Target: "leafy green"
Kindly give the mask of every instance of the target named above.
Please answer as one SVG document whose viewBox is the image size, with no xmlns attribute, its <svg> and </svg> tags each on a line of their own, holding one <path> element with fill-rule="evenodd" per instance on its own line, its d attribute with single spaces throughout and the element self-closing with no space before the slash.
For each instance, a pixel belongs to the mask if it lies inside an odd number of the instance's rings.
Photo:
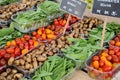
<svg viewBox="0 0 120 80">
<path fill-rule="evenodd" d="M 75 66 L 75 62 L 74 64 L 73 61 L 65 58 L 62 58 L 58 56 L 52 56 L 50 57 L 49 57 L 47 61 L 44 63 L 42 67 L 35 71 L 35 74 L 32 78 L 32 80 L 60 80 L 68 73 L 72 71 Z"/>
</svg>

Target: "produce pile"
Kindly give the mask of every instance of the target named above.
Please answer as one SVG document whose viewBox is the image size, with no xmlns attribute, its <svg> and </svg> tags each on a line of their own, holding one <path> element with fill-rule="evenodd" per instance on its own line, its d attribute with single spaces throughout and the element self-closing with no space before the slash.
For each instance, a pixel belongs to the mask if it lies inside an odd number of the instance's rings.
<svg viewBox="0 0 120 80">
<path fill-rule="evenodd" d="M 10 20 L 12 15 L 16 14 L 16 13 L 21 11 L 25 11 L 31 8 L 32 7 L 34 7 L 37 3 L 42 2 L 44 1 L 42 0 L 37 0 L 39 1 L 35 0 L 29 0 L 31 1 L 23 0 L 0 0 L 1 1 L 3 2 L 0 2 L 0 4 L 5 4 L 3 3 L 8 4 L 10 5 L 5 5 L 0 8 L 0 22 L 5 22 L 6 24 L 7 25 L 8 22 L 12 21 Z M 17 1 L 16 2 L 16 3 L 13 2 Z M 18 1 L 20 2 L 17 2 Z M 12 4 L 9 4 L 10 3 Z M 7 23 L 6 23 L 6 22 L 7 22 Z"/>
<path fill-rule="evenodd" d="M 109 42 L 110 45 L 103 50 L 96 53 L 97 54 L 93 56 L 93 58 L 92 56 L 88 62 L 87 60 L 87 66 L 90 76 L 92 77 L 101 80 L 99 79 L 109 80 L 119 71 L 118 67 L 119 69 L 120 59 L 120 46 L 119 48 L 120 44 L 120 34 L 119 34 L 113 39 L 115 40 L 110 40 L 110 44 Z M 101 79 L 100 77 L 99 73 L 100 75 L 101 73 Z"/>
<path fill-rule="evenodd" d="M 86 59 L 89 59 L 88 62 L 86 60 L 86 65 L 88 69 L 88 73 L 94 78 L 98 79 L 98 75 L 100 75 L 101 73 L 101 79 L 105 78 L 106 80 L 110 80 L 113 75 L 109 73 L 109 72 L 114 70 L 118 65 L 120 61 L 119 57 L 120 53 L 120 33 L 120 25 L 113 23 L 108 23 L 107 25 L 105 37 L 104 46 L 109 46 L 101 49 L 100 44 L 103 25 L 103 21 L 94 17 L 90 17 L 84 16 L 83 19 L 79 19 L 75 16 L 71 16 L 67 29 L 64 35 L 63 36 L 63 31 L 67 22 L 67 21 L 69 14 L 68 14 L 64 12 L 59 9 L 59 4 L 52 1 L 44 1 L 43 3 L 36 5 L 36 9 L 28 10 L 26 10 L 39 2 L 39 0 L 30 0 L 29 2 L 25 0 L 23 0 L 19 3 L 17 3 L 16 7 L 19 6 L 24 3 L 26 6 L 24 11 L 13 15 L 10 15 L 13 21 L 13 22 L 10 23 L 9 27 L 5 28 L 4 27 L 0 29 L 0 47 L 1 45 L 0 52 L 0 80 L 6 79 L 7 80 L 20 80 L 24 79 L 26 80 L 30 79 L 35 80 L 54 80 L 61 80 L 61 79 L 65 80 L 69 78 L 72 74 L 76 68 L 85 68 L 84 64 Z M 92 54 L 98 50 L 100 50 L 101 51 L 93 55 Z M 103 75 L 102 74 L 102 73 L 107 72 L 110 74 Z M 88 1 L 93 2 L 90 0 L 86 0 Z M 112 36 L 117 35 L 114 37 Z M 40 0 L 41 3 L 42 0 Z M 10 5 L 5 5 L 8 6 Z M 10 10 L 11 13 L 11 8 Z"/>
<path fill-rule="evenodd" d="M 0 80 L 22 80 L 24 76 L 24 74 L 20 71 L 17 69 L 13 67 L 6 67 L 8 68 L 1 70 L 3 71 L 0 71 L 1 72 L 0 76 Z"/>
<path fill-rule="evenodd" d="M 61 80 L 64 76 L 65 75 L 68 73 L 70 73 L 72 70 L 73 72 L 73 70 L 75 66 L 75 62 L 71 60 L 64 58 L 62 58 L 58 56 L 51 56 L 53 57 L 49 57 L 49 58 L 43 65 L 43 66 L 36 71 L 35 70 L 35 74 L 32 78 L 32 80 L 39 80 L 37 79 L 42 80 L 49 80 L 47 79 L 52 80 L 54 79 L 55 80 Z M 59 76 L 58 74 L 59 72 Z"/>
</svg>

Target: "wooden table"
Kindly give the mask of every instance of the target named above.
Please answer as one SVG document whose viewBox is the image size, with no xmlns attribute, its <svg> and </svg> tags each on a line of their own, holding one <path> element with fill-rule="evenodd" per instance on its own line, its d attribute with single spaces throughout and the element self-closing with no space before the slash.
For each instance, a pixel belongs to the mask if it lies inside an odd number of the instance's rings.
<svg viewBox="0 0 120 80">
<path fill-rule="evenodd" d="M 80 70 L 77 70 L 74 74 L 71 80 L 93 80 L 95 79 L 91 79 L 88 75 L 88 74 Z"/>
</svg>

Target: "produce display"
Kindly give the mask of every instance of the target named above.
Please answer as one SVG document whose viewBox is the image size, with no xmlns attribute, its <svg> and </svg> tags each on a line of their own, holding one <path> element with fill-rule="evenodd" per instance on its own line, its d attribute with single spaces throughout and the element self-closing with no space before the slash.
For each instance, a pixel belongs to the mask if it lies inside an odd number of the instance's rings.
<svg viewBox="0 0 120 80">
<path fill-rule="evenodd" d="M 40 44 L 39 48 L 38 48 L 34 50 L 28 54 L 27 54 L 19 59 L 15 60 L 13 64 L 24 72 L 27 73 L 32 73 L 34 71 L 43 64 L 43 62 L 47 60 L 48 56 L 52 56 L 54 54 L 49 52 L 50 51 L 45 51 L 45 48 L 48 48 L 44 46 L 46 45 L 44 44 Z"/>
<path fill-rule="evenodd" d="M 73 72 L 73 68 L 74 69 L 76 64 L 71 60 L 70 60 L 66 58 L 62 58 L 58 56 L 51 56 L 53 57 L 49 57 L 47 61 L 44 63 L 42 67 L 37 70 L 36 70 L 34 74 L 35 74 L 32 78 L 32 80 L 39 80 L 37 79 L 42 80 L 49 80 L 47 79 L 52 80 L 61 80 L 63 77 L 64 79 L 64 77 L 66 74 L 71 72 L 72 70 Z"/>
<path fill-rule="evenodd" d="M 7 68 L 2 70 L 1 72 L 0 70 L 0 80 L 22 80 L 24 76 L 24 74 L 20 71 L 17 69 L 13 67 L 7 67 Z"/>
<path fill-rule="evenodd" d="M 8 0 L 10 1 L 5 0 L 3 1 L 2 4 L 0 1 L 1 6 L 0 10 L 0 80 L 56 80 L 69 80 L 76 69 L 85 69 L 87 66 L 87 71 L 90 76 L 95 79 L 100 80 L 109 80 L 114 79 L 116 75 L 120 70 L 119 66 L 120 62 L 120 25 L 112 22 L 113 23 L 108 23 L 106 26 L 106 32 L 104 38 L 104 44 L 102 49 L 100 46 L 101 39 L 102 35 L 103 25 L 103 20 L 101 20 L 95 17 L 87 17 L 87 15 L 80 19 L 72 15 L 70 17 L 67 28 L 64 34 L 63 33 L 64 30 L 68 19 L 69 14 L 59 9 L 60 4 L 55 2 L 47 0 L 46 1 L 42 0 L 18 0 L 20 1 L 14 0 Z M 93 2 L 93 0 L 82 0 L 88 2 L 88 8 L 90 9 Z M 6 25 L 8 20 L 9 24 L 10 22 L 10 25 Z M 3 23 L 5 25 L 1 25 Z"/>
<path fill-rule="evenodd" d="M 7 42 L 3 49 L 1 47 L 0 52 L 0 62 L 1 60 L 0 67 L 1 67 L 7 64 L 8 61 L 8 64 L 12 64 L 11 59 L 11 57 L 13 62 L 14 60 L 14 58 L 25 55 L 27 53 L 31 50 L 39 45 L 39 42 L 33 39 L 28 35 L 25 35 L 21 38 L 16 38 L 15 40 L 9 41 Z"/>
<path fill-rule="evenodd" d="M 45 28 L 43 27 L 40 28 L 35 32 L 36 31 L 32 32 L 32 36 L 33 36 L 39 40 L 42 41 L 50 41 L 52 39 L 56 39 L 57 38 L 62 34 L 64 27 L 66 24 L 68 16 L 68 14 L 64 14 L 63 20 L 62 17 L 57 17 L 59 18 L 54 19 L 53 24 L 49 25 L 48 24 Z M 69 24 L 70 24 L 67 28 L 67 30 L 70 30 L 71 27 L 70 26 L 79 20 L 79 19 L 73 16 L 71 16 L 71 19 Z"/>
<path fill-rule="evenodd" d="M 54 19 L 54 17 L 59 16 L 59 13 L 61 16 L 62 12 L 59 8 L 59 4 L 51 1 L 46 1 L 39 6 L 37 6 L 37 10 L 30 10 L 23 13 L 21 13 L 17 14 L 17 16 L 15 19 L 13 16 L 13 21 L 14 19 L 15 23 L 14 27 L 18 30 L 24 33 L 29 33 L 27 32 L 32 31 L 38 29 L 38 27 L 42 26 L 46 26 L 49 22 L 50 24 L 51 19 L 50 18 L 50 14 Z"/>
</svg>

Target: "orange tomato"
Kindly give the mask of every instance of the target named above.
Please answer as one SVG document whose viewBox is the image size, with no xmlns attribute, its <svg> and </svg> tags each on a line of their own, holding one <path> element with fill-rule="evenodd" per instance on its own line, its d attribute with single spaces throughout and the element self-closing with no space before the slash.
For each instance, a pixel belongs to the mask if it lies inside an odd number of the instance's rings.
<svg viewBox="0 0 120 80">
<path fill-rule="evenodd" d="M 12 40 L 11 43 L 12 46 L 16 46 L 16 41 L 14 40 Z"/>
<path fill-rule="evenodd" d="M 46 34 L 50 34 L 52 31 L 49 29 L 45 29 Z"/>
<path fill-rule="evenodd" d="M 42 39 L 45 40 L 46 38 L 46 34 L 42 34 Z"/>
<path fill-rule="evenodd" d="M 28 49 L 23 49 L 22 51 L 22 55 L 24 55 L 28 53 Z"/>
<path fill-rule="evenodd" d="M 120 47 L 120 42 L 116 42 L 115 46 L 116 46 Z"/>
<path fill-rule="evenodd" d="M 48 34 L 47 37 L 49 39 L 56 39 L 56 35 L 50 34 Z"/>
<path fill-rule="evenodd" d="M 105 61 L 105 65 L 108 66 L 112 67 L 112 63 L 109 61 Z"/>
<path fill-rule="evenodd" d="M 106 57 L 108 56 L 108 54 L 104 52 L 100 54 L 103 56 Z"/>
<path fill-rule="evenodd" d="M 42 35 L 42 30 L 39 29 L 37 32 L 38 35 Z"/>
<path fill-rule="evenodd" d="M 99 62 L 98 61 L 94 61 L 93 64 L 94 68 L 97 69 L 99 68 Z"/>
<path fill-rule="evenodd" d="M 9 40 L 6 44 L 7 48 L 8 47 L 12 44 L 11 43 Z"/>
<path fill-rule="evenodd" d="M 101 60 L 106 61 L 107 60 L 105 56 L 101 56 L 100 58 Z"/>
<path fill-rule="evenodd" d="M 113 45 L 115 45 L 115 41 L 114 40 L 110 40 L 110 44 Z"/>
<path fill-rule="evenodd" d="M 38 41 L 34 41 L 34 45 L 36 48 L 39 44 Z"/>
</svg>

